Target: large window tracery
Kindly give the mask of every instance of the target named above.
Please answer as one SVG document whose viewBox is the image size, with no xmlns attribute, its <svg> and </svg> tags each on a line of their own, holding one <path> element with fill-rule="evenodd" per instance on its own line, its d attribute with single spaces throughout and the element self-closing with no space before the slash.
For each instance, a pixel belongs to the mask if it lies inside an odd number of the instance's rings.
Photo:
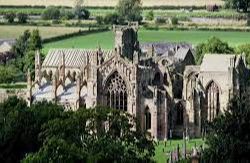
<svg viewBox="0 0 250 163">
<path fill-rule="evenodd" d="M 219 88 L 216 83 L 212 81 L 208 86 L 206 90 L 207 112 L 207 119 L 208 121 L 212 121 L 219 113 L 220 107 L 220 103 Z"/>
<path fill-rule="evenodd" d="M 119 109 L 125 111 L 127 111 L 127 90 L 125 82 L 122 78 L 118 73 L 117 71 L 110 76 L 108 80 L 105 88 L 106 94 L 106 105 L 112 108 Z"/>
</svg>

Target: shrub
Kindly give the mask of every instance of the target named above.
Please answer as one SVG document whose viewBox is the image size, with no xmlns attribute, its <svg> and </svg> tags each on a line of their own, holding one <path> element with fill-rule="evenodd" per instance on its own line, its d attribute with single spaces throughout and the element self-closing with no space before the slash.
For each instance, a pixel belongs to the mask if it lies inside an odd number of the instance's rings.
<svg viewBox="0 0 250 163">
<path fill-rule="evenodd" d="M 207 5 L 206 8 L 206 10 L 210 12 L 214 12 L 219 11 L 219 7 L 216 5 Z"/>
<path fill-rule="evenodd" d="M 171 24 L 174 25 L 178 25 L 178 18 L 176 17 L 172 17 L 171 20 Z"/>
<path fill-rule="evenodd" d="M 51 6 L 49 6 L 49 7 L 45 9 L 42 15 L 42 18 L 46 20 L 50 20 L 54 19 L 55 20 L 60 18 L 60 11 L 57 7 Z"/>
<path fill-rule="evenodd" d="M 11 12 L 8 13 L 4 15 L 4 20 L 5 18 L 8 22 L 9 23 L 13 23 L 16 16 L 15 13 Z"/>
<path fill-rule="evenodd" d="M 63 22 L 60 20 L 52 20 L 52 24 L 59 24 Z"/>
<path fill-rule="evenodd" d="M 154 14 L 153 10 L 151 10 L 147 13 L 146 18 L 146 20 L 150 20 L 150 21 L 154 20 Z"/>
<path fill-rule="evenodd" d="M 166 19 L 162 17 L 158 17 L 155 19 L 155 23 L 158 24 L 162 24 L 166 23 Z"/>
<path fill-rule="evenodd" d="M 124 18 L 123 20 L 117 13 L 110 13 L 112 14 L 107 14 L 104 18 L 104 23 L 107 24 L 122 24 L 124 22 Z"/>
<path fill-rule="evenodd" d="M 97 16 L 96 19 L 98 25 L 102 25 L 104 21 L 104 18 L 101 16 Z"/>
<path fill-rule="evenodd" d="M 74 14 L 76 18 L 80 20 L 81 19 L 89 19 L 90 15 L 90 12 L 86 9 L 82 7 L 76 7 L 74 10 Z"/>
<path fill-rule="evenodd" d="M 243 54 L 244 52 L 246 59 L 247 62 L 249 65 L 250 61 L 250 44 L 244 44 L 239 46 L 238 45 L 236 52 L 239 54 Z"/>
<path fill-rule="evenodd" d="M 17 14 L 18 22 L 21 23 L 26 23 L 28 18 L 28 15 L 24 13 L 19 13 Z"/>
<path fill-rule="evenodd" d="M 68 20 L 73 19 L 75 16 L 73 12 L 71 11 L 73 10 L 68 10 L 64 8 L 61 8 L 60 11 L 60 15 L 61 19 Z"/>
<path fill-rule="evenodd" d="M 0 79 L 0 83 L 8 83 L 15 82 L 16 76 L 16 75 L 18 72 L 16 68 L 16 67 L 9 65 L 11 66 L 7 66 L 8 65 L 4 66 L 0 66 L 0 74 L 1 78 Z"/>
</svg>

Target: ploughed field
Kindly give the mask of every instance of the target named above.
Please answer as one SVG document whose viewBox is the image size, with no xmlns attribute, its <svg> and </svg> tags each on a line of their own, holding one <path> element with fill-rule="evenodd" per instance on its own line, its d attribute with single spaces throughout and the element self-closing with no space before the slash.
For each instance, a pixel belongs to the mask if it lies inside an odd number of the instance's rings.
<svg viewBox="0 0 250 163">
<path fill-rule="evenodd" d="M 236 46 L 242 44 L 250 43 L 250 32 L 225 31 L 201 31 L 189 30 L 185 31 L 177 30 L 148 30 L 141 29 L 139 32 L 139 39 L 141 43 L 146 42 L 187 42 L 196 45 L 209 39 L 210 37 L 215 36 L 223 40 L 228 42 L 232 46 Z M 114 44 L 114 34 L 112 31 L 108 31 L 104 32 L 89 34 L 82 36 L 78 36 L 54 42 L 49 43 L 44 45 L 44 52 L 46 53 L 51 48 L 80 48 L 93 49 L 97 49 L 99 44 L 103 49 L 112 49 Z"/>
<path fill-rule="evenodd" d="M 142 0 L 143 7 L 144 6 L 157 6 L 161 5 L 168 6 L 203 6 L 209 4 L 213 4 L 222 5 L 224 1 L 220 0 L 187 0 Z M 76 1 L 70 0 L 0 0 L 0 5 L 11 5 L 16 6 L 31 5 L 36 6 L 34 5 L 45 6 L 53 5 L 64 6 L 74 6 L 75 2 Z M 118 0 L 84 0 L 84 5 L 87 6 L 114 6 L 117 4 Z"/>
</svg>

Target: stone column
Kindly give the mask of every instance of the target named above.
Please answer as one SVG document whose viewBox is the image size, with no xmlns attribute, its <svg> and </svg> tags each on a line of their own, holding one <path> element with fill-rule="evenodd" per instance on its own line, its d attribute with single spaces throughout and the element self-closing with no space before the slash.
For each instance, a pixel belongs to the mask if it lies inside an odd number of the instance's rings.
<svg viewBox="0 0 250 163">
<path fill-rule="evenodd" d="M 151 132 L 153 133 L 151 133 L 155 140 L 156 139 L 158 138 L 158 133 L 157 128 L 158 124 L 157 121 L 158 117 L 157 112 L 158 114 L 156 106 L 152 113 L 151 118 L 152 118 L 151 123 Z"/>
<path fill-rule="evenodd" d="M 165 115 L 163 116 L 165 116 L 164 120 L 165 118 L 164 127 L 165 127 L 164 132 L 164 139 L 167 140 L 168 138 L 168 108 L 167 101 L 167 97 L 165 97 L 165 106 L 164 111 Z"/>
<path fill-rule="evenodd" d="M 32 81 L 30 71 L 30 69 L 28 69 L 27 76 L 27 96 L 26 94 L 27 98 L 26 96 L 28 104 L 29 107 L 32 103 Z"/>
<path fill-rule="evenodd" d="M 42 63 L 41 62 L 41 56 L 39 51 L 36 51 L 35 58 L 35 80 L 38 84 L 39 86 L 41 81 L 42 76 L 41 67 Z"/>
</svg>

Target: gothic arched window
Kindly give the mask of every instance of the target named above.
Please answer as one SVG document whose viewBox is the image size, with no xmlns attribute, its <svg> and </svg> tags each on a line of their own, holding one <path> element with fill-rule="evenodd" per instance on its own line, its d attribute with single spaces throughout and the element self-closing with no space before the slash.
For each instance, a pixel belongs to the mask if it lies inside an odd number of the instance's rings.
<svg viewBox="0 0 250 163">
<path fill-rule="evenodd" d="M 146 107 L 145 112 L 145 126 L 146 130 L 152 129 L 151 128 L 151 114 L 148 107 Z"/>
<path fill-rule="evenodd" d="M 127 90 L 126 85 L 124 81 L 120 75 L 116 72 L 112 74 L 107 81 L 107 83 L 105 89 L 106 100 L 106 105 L 112 108 L 119 109 L 125 111 L 127 111 Z"/>
<path fill-rule="evenodd" d="M 207 119 L 208 121 L 212 121 L 219 113 L 220 107 L 220 103 L 219 88 L 216 83 L 212 81 L 208 86 L 206 90 L 206 98 L 207 114 Z"/>
</svg>

